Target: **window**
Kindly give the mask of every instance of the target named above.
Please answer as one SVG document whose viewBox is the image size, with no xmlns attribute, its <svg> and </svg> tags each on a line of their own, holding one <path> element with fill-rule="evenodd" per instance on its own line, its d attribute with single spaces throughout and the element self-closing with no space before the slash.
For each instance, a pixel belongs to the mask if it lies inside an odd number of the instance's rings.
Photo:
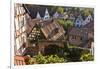
<svg viewBox="0 0 100 69">
<path fill-rule="evenodd" d="M 76 36 L 72 36 L 72 39 L 76 39 Z"/>
<path fill-rule="evenodd" d="M 76 27 L 80 27 L 79 23 L 78 25 L 77 23 Z"/>
<path fill-rule="evenodd" d="M 76 22 L 79 23 L 79 21 Z"/>
<path fill-rule="evenodd" d="M 59 28 L 55 28 L 55 33 L 58 33 Z"/>
<path fill-rule="evenodd" d="M 24 17 L 21 17 L 20 24 L 20 28 L 24 26 Z"/>
<path fill-rule="evenodd" d="M 80 36 L 80 40 L 83 40 L 82 36 L 81 38 Z"/>
</svg>

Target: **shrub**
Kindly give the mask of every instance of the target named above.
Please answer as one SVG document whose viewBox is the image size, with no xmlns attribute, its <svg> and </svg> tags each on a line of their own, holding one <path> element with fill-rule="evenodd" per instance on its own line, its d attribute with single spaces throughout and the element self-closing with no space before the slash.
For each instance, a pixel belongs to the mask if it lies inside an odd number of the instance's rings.
<svg viewBox="0 0 100 69">
<path fill-rule="evenodd" d="M 62 58 L 56 55 L 52 55 L 44 56 L 42 54 L 38 54 L 36 57 L 36 61 L 39 65 L 40 64 L 53 63 L 63 63 L 64 62 L 64 58 Z"/>
<path fill-rule="evenodd" d="M 89 53 L 85 54 L 83 54 L 80 59 L 82 61 L 93 61 L 94 60 L 94 56 Z"/>
<path fill-rule="evenodd" d="M 49 55 L 51 56 L 47 56 L 47 59 L 48 63 L 63 63 L 64 62 L 64 58 L 61 58 L 56 55 Z"/>
</svg>

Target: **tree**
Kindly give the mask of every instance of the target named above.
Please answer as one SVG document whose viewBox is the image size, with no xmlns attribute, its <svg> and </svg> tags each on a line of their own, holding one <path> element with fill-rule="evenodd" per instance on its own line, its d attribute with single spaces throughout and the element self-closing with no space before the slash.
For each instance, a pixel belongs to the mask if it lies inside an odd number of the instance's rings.
<svg viewBox="0 0 100 69">
<path fill-rule="evenodd" d="M 69 62 L 73 62 L 80 61 L 81 52 L 82 50 L 78 48 L 69 48 L 69 51 L 67 57 Z"/>
<path fill-rule="evenodd" d="M 64 8 L 62 7 L 58 7 L 57 12 L 61 14 L 65 13 L 64 12 Z"/>
<path fill-rule="evenodd" d="M 69 20 L 68 20 L 64 22 L 66 23 L 64 24 L 67 24 L 67 27 L 72 27 L 73 25 L 73 21 Z"/>
<path fill-rule="evenodd" d="M 92 15 L 94 11 L 94 9 L 90 8 L 86 8 L 82 10 L 81 13 L 84 17 L 85 16 Z"/>
<path fill-rule="evenodd" d="M 68 32 L 68 29 L 72 27 L 74 23 L 72 22 L 74 21 L 68 20 L 59 19 L 58 22 L 61 26 L 62 25 L 66 32 L 67 30 Z"/>
</svg>

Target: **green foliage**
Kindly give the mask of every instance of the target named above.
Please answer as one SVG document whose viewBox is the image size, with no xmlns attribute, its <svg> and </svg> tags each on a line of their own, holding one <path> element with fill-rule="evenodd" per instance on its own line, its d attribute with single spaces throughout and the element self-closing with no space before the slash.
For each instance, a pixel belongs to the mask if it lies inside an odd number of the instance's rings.
<svg viewBox="0 0 100 69">
<path fill-rule="evenodd" d="M 64 62 L 64 58 L 58 57 L 57 55 L 53 55 L 43 56 L 42 54 L 38 54 L 36 57 L 36 61 L 39 65 L 40 64 L 53 63 L 63 63 Z"/>
<path fill-rule="evenodd" d="M 36 59 L 34 58 L 30 58 L 28 62 L 28 64 L 34 64 L 36 61 Z"/>
<path fill-rule="evenodd" d="M 70 62 L 73 62 L 80 61 L 81 51 L 83 50 L 76 48 L 69 48 L 68 55 L 67 56 Z"/>
<path fill-rule="evenodd" d="M 93 55 L 92 55 L 89 53 L 85 54 L 82 54 L 82 56 L 80 58 L 81 61 L 93 61 L 94 59 Z"/>
<path fill-rule="evenodd" d="M 55 10 L 56 11 L 58 7 L 56 6 L 52 6 L 50 11 L 51 11 L 53 14 Z"/>
<path fill-rule="evenodd" d="M 58 22 L 59 24 L 63 26 L 65 30 L 69 28 L 70 27 L 72 27 L 74 23 L 72 22 L 74 21 L 68 20 L 59 19 Z"/>
<path fill-rule="evenodd" d="M 67 43 L 68 44 L 64 44 L 64 50 L 65 48 L 64 53 L 67 53 L 65 54 L 67 55 L 63 54 L 65 59 L 67 59 L 67 62 L 71 62 L 82 61 L 80 59 L 81 55 L 85 52 L 89 52 L 86 50 L 85 51 L 81 49 L 76 46 L 70 45 Z"/>
<path fill-rule="evenodd" d="M 36 57 L 36 62 L 40 64 L 43 64 L 47 63 L 46 57 L 44 57 L 40 52 Z"/>
<path fill-rule="evenodd" d="M 44 64 L 57 63 L 71 62 L 85 61 L 90 61 L 94 60 L 94 59 L 93 55 L 90 54 L 88 50 L 83 50 L 76 47 L 69 47 L 65 46 L 63 49 L 63 52 L 61 56 L 55 55 L 49 55 L 45 56 L 40 53 L 29 60 L 29 64 L 35 64 L 33 63 Z M 65 45 L 66 45 L 66 44 L 65 43 Z"/>
<path fill-rule="evenodd" d="M 47 56 L 47 59 L 48 63 L 60 63 L 64 62 L 64 59 L 59 57 L 56 55 L 49 55 L 51 56 Z"/>
<path fill-rule="evenodd" d="M 85 16 L 87 16 L 93 14 L 94 9 L 86 8 L 85 9 L 81 11 L 81 14 Z"/>
<path fill-rule="evenodd" d="M 73 26 L 74 23 L 72 22 L 74 21 L 68 20 L 64 22 L 66 23 L 64 24 L 67 24 L 67 27 Z"/>
<path fill-rule="evenodd" d="M 91 55 L 89 50 L 85 50 L 84 48 L 84 50 L 79 48 L 76 46 L 71 46 L 69 45 L 68 47 L 68 44 L 65 52 L 67 53 L 66 59 L 67 57 L 68 62 L 71 62 L 76 61 L 74 62 L 79 61 L 93 61 L 94 59 L 93 55 Z"/>
<path fill-rule="evenodd" d="M 62 7 L 58 7 L 57 10 L 57 12 L 62 14 L 63 12 L 64 14 L 64 8 Z"/>
</svg>

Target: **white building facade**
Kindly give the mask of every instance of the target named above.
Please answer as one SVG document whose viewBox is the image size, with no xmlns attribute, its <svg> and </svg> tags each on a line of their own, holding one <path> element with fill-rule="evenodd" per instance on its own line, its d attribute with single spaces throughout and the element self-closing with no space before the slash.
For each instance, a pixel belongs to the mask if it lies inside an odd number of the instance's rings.
<svg viewBox="0 0 100 69">
<path fill-rule="evenodd" d="M 15 4 L 14 8 L 15 12 L 14 21 L 14 33 L 15 31 L 14 35 L 15 41 L 14 47 L 15 51 L 14 49 L 15 53 L 15 55 L 22 55 L 22 54 L 24 50 L 25 45 L 27 41 L 27 35 L 26 31 L 27 27 L 26 26 L 29 21 L 30 21 L 30 17 L 25 11 L 22 5 L 20 4 Z M 24 45 L 24 46 L 23 47 L 23 45 Z"/>
<path fill-rule="evenodd" d="M 49 20 L 50 18 L 50 16 L 47 8 L 46 7 L 44 18 L 43 16 L 43 20 Z"/>
</svg>

